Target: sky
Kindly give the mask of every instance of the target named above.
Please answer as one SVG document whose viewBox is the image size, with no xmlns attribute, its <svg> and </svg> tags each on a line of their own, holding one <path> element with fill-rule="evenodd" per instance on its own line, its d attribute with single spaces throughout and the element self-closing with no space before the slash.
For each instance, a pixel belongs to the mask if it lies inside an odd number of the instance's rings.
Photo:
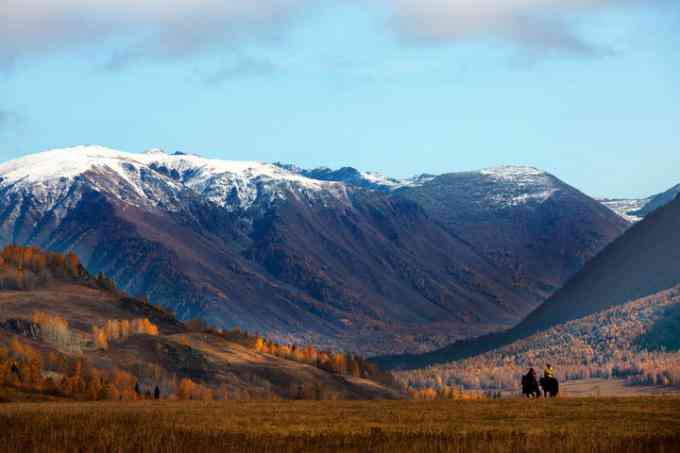
<svg viewBox="0 0 680 453">
<path fill-rule="evenodd" d="M 658 193 L 680 182 L 680 0 L 248 0 L 0 0 L 0 161 L 43 150 L 82 144 L 99 144 L 128 151 L 141 151 L 154 147 L 196 153 L 207 157 L 293 163 L 304 167 L 351 166 L 396 177 L 476 169 L 505 164 L 533 165 L 548 171 L 592 196 L 637 197 Z"/>
</svg>

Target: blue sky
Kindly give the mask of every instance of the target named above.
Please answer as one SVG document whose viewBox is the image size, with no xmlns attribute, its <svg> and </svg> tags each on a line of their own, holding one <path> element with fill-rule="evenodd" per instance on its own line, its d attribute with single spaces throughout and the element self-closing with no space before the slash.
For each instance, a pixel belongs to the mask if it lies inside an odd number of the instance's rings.
<svg viewBox="0 0 680 453">
<path fill-rule="evenodd" d="M 355 0 L 316 2 L 301 0 L 251 0 L 246 7 L 229 1 L 149 0 L 139 9 L 132 0 L 102 0 L 98 10 L 85 0 L 36 0 L 34 9 L 17 0 L 8 0 L 9 26 L 0 31 L 0 158 L 4 160 L 48 148 L 94 143 L 137 152 L 152 147 L 193 152 L 212 157 L 291 162 L 305 167 L 349 165 L 395 176 L 474 169 L 501 164 L 527 164 L 546 169 L 591 195 L 618 197 L 646 196 L 680 183 L 680 5 L 674 0 Z"/>
</svg>

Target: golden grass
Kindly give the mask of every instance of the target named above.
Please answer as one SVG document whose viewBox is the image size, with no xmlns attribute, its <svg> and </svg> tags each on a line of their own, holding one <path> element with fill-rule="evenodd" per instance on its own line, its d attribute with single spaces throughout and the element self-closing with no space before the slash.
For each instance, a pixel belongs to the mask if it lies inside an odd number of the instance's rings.
<svg viewBox="0 0 680 453">
<path fill-rule="evenodd" d="M 680 398 L 622 398 L 618 399 L 566 399 L 547 401 L 510 400 L 418 402 L 414 401 L 374 402 L 327 401 L 261 402 L 149 402 L 127 403 L 32 403 L 0 405 L 0 451 L 25 452 L 97 451 L 118 452 L 207 452 L 220 451 L 243 452 L 315 452 L 338 451 L 361 452 L 484 452 L 495 453 L 531 451 L 551 453 L 562 452 L 595 452 L 680 451 Z"/>
</svg>

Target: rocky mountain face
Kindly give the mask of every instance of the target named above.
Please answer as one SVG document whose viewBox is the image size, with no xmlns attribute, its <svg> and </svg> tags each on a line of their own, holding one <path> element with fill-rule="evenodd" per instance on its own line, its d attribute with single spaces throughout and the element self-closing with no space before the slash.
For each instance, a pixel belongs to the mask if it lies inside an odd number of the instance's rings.
<svg viewBox="0 0 680 453">
<path fill-rule="evenodd" d="M 511 167 L 491 171 L 397 180 L 353 171 L 309 170 L 256 162 L 231 162 L 178 153 L 171 155 L 156 150 L 140 155 L 95 146 L 85 146 L 36 154 L 0 165 L 0 244 L 32 244 L 58 251 L 75 250 L 91 272 L 104 272 L 129 294 L 142 295 L 175 310 L 181 318 L 201 317 L 216 325 L 265 332 L 273 337 L 306 341 L 369 353 L 429 350 L 459 338 L 473 336 L 514 324 L 538 304 L 593 255 L 626 228 L 626 224 L 612 212 L 553 177 L 533 169 Z"/>
<path fill-rule="evenodd" d="M 451 173 L 438 176 L 423 176 L 408 180 L 390 180 L 391 185 L 383 184 L 379 187 L 421 205 L 427 215 L 453 235 L 471 245 L 484 259 L 511 279 L 513 287 L 524 291 L 534 304 L 550 295 L 614 238 L 621 234 L 627 227 L 627 223 L 596 201 L 564 183 L 552 175 L 530 167 L 508 166 L 474 172 Z M 343 179 L 352 182 L 358 179 L 361 186 L 365 186 L 369 181 L 354 169 L 353 177 Z M 339 171 L 343 176 L 352 173 L 349 169 Z M 330 177 L 331 173 L 326 172 L 323 177 Z"/>
<path fill-rule="evenodd" d="M 587 264 L 558 291 L 513 328 L 504 332 L 496 333 L 469 340 L 459 341 L 439 350 L 420 355 L 389 356 L 376 359 L 382 366 L 396 368 L 420 368 L 436 363 L 445 363 L 475 356 L 507 345 L 557 325 L 594 314 L 680 285 L 680 268 L 677 264 L 680 260 L 680 197 L 670 203 L 656 210 L 634 225 Z"/>
</svg>

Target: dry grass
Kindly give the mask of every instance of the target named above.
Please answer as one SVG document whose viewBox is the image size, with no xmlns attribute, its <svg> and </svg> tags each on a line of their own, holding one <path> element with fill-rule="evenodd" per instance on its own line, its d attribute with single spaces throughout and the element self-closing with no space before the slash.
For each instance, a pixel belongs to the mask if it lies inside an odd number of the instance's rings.
<svg viewBox="0 0 680 453">
<path fill-rule="evenodd" d="M 412 401 L 376 402 L 219 402 L 59 403 L 0 404 L 0 451 L 24 452 L 91 451 L 125 452 L 130 451 L 161 452 L 200 451 L 265 452 L 269 451 L 302 452 L 347 451 L 352 452 L 492 452 L 496 453 L 529 451 L 544 452 L 595 452 L 680 451 L 680 399 L 674 398 L 566 399 L 547 401 L 509 400 L 416 402 Z"/>
</svg>

